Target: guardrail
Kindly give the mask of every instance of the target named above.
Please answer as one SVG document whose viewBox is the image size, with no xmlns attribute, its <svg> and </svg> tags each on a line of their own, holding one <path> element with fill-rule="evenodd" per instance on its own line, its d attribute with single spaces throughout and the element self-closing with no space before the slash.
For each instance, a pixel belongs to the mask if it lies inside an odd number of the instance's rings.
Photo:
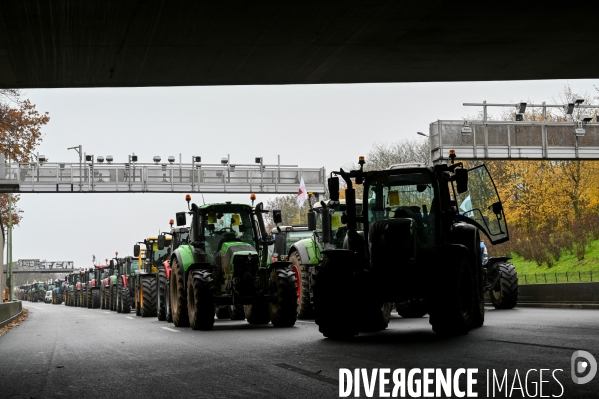
<svg viewBox="0 0 599 399">
<path fill-rule="evenodd" d="M 22 313 L 22 301 L 13 301 L 12 302 L 0 303 L 0 328 L 7 324 Z"/>
<path fill-rule="evenodd" d="M 599 271 L 577 271 L 579 272 L 546 273 L 524 274 L 519 274 L 519 285 L 541 284 L 585 282 L 599 282 Z"/>
</svg>

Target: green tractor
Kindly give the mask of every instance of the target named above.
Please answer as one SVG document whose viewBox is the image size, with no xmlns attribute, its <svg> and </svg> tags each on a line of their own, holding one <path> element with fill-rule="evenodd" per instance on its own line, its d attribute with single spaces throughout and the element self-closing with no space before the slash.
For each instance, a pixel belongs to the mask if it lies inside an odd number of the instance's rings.
<svg viewBox="0 0 599 399">
<path fill-rule="evenodd" d="M 303 234 L 309 233 L 309 237 L 293 241 L 292 245 L 288 244 L 295 236 L 287 237 L 288 259 L 298 281 L 298 319 L 312 318 L 313 312 L 313 282 L 314 268 L 322 258 L 321 252 L 325 249 L 341 249 L 346 241 L 347 226 L 342 220 L 343 214 L 346 210 L 344 198 L 338 202 L 322 201 L 310 206 L 310 210 L 308 214 L 308 226 Z M 283 246 L 275 244 L 275 251 L 280 253 L 284 248 L 278 249 Z M 357 228 L 361 231 L 361 223 Z M 280 228 L 276 226 L 275 232 Z M 361 200 L 356 202 L 361 205 Z M 328 219 L 323 215 L 329 215 Z M 297 232 L 295 237 L 299 236 Z"/>
<path fill-rule="evenodd" d="M 452 152 L 452 163 L 429 167 L 419 164 L 394 165 L 385 170 L 363 171 L 364 159 L 360 157 L 360 170 L 332 172 L 345 180 L 346 212 L 341 216 L 347 227 L 347 245 L 342 249 L 325 249 L 315 271 L 313 288 L 315 319 L 323 336 L 334 338 L 352 337 L 362 331 L 378 331 L 387 328 L 391 303 L 406 303 L 425 308 L 434 332 L 445 335 L 464 334 L 484 323 L 484 275 L 480 245 L 480 232 L 486 235 L 493 245 L 509 240 L 502 204 L 491 177 L 485 166 L 481 165 L 468 170 L 460 163 L 454 164 Z M 339 201 L 339 179 L 333 176 L 329 181 L 330 200 Z M 356 190 L 353 184 L 363 185 L 362 214 L 356 211 Z M 358 232 L 358 223 L 362 223 L 364 230 Z"/>
<path fill-rule="evenodd" d="M 263 206 L 261 202 L 255 207 L 243 204 L 224 203 L 198 206 L 190 202 L 191 196 L 185 196 L 192 219 L 189 234 L 189 243 L 181 245 L 172 253 L 169 292 L 173 322 L 177 327 L 190 326 L 196 330 L 209 330 L 213 328 L 216 307 L 227 307 L 234 319 L 243 310 L 244 316 L 250 324 L 272 324 L 279 327 L 289 327 L 294 325 L 297 317 L 297 289 L 295 276 L 289 268 L 290 262 L 278 261 L 268 264 L 268 246 L 273 242 L 266 232 L 263 217 Z M 185 224 L 184 218 L 178 219 L 178 224 Z"/>
<path fill-rule="evenodd" d="M 32 302 L 38 302 L 39 300 L 43 300 L 46 291 L 45 288 L 45 284 L 41 282 L 34 282 L 31 286 L 29 291 L 28 300 Z"/>
<path fill-rule="evenodd" d="M 173 228 L 174 220 L 170 220 L 171 229 L 169 233 L 164 233 L 158 237 L 159 243 L 159 248 L 163 248 L 168 243 L 166 235 L 170 236 L 170 245 L 167 249 L 166 259 L 159 268 L 158 283 L 158 299 L 157 310 L 158 320 L 164 320 L 168 322 L 172 322 L 172 314 L 170 304 L 170 275 L 172 270 L 170 262 L 171 256 L 180 245 L 189 244 L 189 227 L 184 226 L 186 222 L 185 212 L 180 212 L 175 215 L 179 225 Z"/>
</svg>

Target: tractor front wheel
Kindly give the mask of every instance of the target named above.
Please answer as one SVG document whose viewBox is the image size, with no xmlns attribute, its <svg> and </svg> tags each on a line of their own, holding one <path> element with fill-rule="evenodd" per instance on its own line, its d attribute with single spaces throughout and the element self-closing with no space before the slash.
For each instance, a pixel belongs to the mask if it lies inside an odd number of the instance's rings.
<svg viewBox="0 0 599 399">
<path fill-rule="evenodd" d="M 298 319 L 307 319 L 312 317 L 313 311 L 309 293 L 310 289 L 309 273 L 308 271 L 309 265 L 305 265 L 301 264 L 301 259 L 297 251 L 293 251 L 288 258 L 291 263 L 290 269 L 291 268 L 296 276 L 297 284 L 297 294 L 298 298 L 297 301 L 298 305 L 297 309 Z"/>
<path fill-rule="evenodd" d="M 187 307 L 187 298 L 184 283 L 184 274 L 183 265 L 180 266 L 176 258 L 174 258 L 171 264 L 172 268 L 170 276 L 169 291 L 169 298 L 171 309 L 173 322 L 176 327 L 189 327 L 189 319 Z"/>
<path fill-rule="evenodd" d="M 163 267 L 160 267 L 158 271 L 158 284 L 157 307 L 157 317 L 159 321 L 165 321 L 166 319 L 165 297 L 168 293 L 166 291 L 166 273 Z"/>
<path fill-rule="evenodd" d="M 193 330 L 209 330 L 213 329 L 215 308 L 214 301 L 214 286 L 212 273 L 204 270 L 197 270 L 191 272 L 188 276 L 187 282 L 188 304 L 187 302 L 189 321 L 190 325 Z"/>
<path fill-rule="evenodd" d="M 231 320 L 245 320 L 245 314 L 243 305 L 235 304 L 237 305 L 230 305 L 228 306 L 229 316 Z"/>
<path fill-rule="evenodd" d="M 298 305 L 297 292 L 297 282 L 295 274 L 292 270 L 283 268 L 272 269 L 270 278 L 272 283 L 276 289 L 276 302 L 269 303 L 269 310 L 271 323 L 276 327 L 290 327 L 295 324 L 297 317 L 297 309 Z"/>
<path fill-rule="evenodd" d="M 489 291 L 491 302 L 496 309 L 512 309 L 517 305 L 519 290 L 518 276 L 515 268 L 510 262 L 496 262 L 490 265 L 491 275 L 490 279 L 493 280 L 499 275 L 499 280 L 496 286 Z"/>
<path fill-rule="evenodd" d="M 120 308 L 122 313 L 130 313 L 131 308 L 130 307 L 131 299 L 129 289 L 128 287 L 124 287 L 121 289 L 120 302 Z"/>
<path fill-rule="evenodd" d="M 93 309 L 100 308 L 100 292 L 97 288 L 96 290 L 92 290 L 92 307 Z"/>
<path fill-rule="evenodd" d="M 156 308 L 156 299 L 157 295 L 156 288 L 156 280 L 154 275 L 150 275 L 142 279 L 142 283 L 140 289 L 139 300 L 141 316 L 144 317 L 153 317 L 157 315 Z"/>
</svg>

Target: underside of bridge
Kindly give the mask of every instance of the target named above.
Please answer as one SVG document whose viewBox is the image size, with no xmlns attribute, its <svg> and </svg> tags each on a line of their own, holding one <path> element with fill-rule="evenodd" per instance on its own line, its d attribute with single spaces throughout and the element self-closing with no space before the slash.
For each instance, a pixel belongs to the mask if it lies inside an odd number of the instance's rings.
<svg viewBox="0 0 599 399">
<path fill-rule="evenodd" d="M 551 5 L 532 2 L 366 1 L 227 1 L 91 0 L 79 1 L 5 0 L 0 3 L 0 88 L 110 87 L 212 85 L 301 84 L 444 81 L 461 81 L 599 78 L 599 53 L 596 48 L 596 28 L 592 18 L 586 20 L 583 8 L 565 3 Z"/>
</svg>

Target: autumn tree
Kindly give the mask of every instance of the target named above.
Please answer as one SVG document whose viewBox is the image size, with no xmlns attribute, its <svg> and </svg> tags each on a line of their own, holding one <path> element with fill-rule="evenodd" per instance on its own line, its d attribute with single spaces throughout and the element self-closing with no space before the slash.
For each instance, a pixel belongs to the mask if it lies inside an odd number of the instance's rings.
<svg viewBox="0 0 599 399">
<path fill-rule="evenodd" d="M 32 161 L 33 152 L 42 140 L 41 128 L 49 122 L 50 118 L 47 112 L 43 113 L 38 112 L 34 104 L 22 97 L 22 93 L 15 89 L 0 89 L 0 153 L 4 154 L 7 161 L 14 162 L 28 162 Z M 8 221 L 8 194 L 0 194 L 0 216 L 5 227 Z M 22 216 L 23 211 L 16 206 L 20 196 L 12 195 L 12 202 L 13 224 L 18 224 Z"/>
</svg>

